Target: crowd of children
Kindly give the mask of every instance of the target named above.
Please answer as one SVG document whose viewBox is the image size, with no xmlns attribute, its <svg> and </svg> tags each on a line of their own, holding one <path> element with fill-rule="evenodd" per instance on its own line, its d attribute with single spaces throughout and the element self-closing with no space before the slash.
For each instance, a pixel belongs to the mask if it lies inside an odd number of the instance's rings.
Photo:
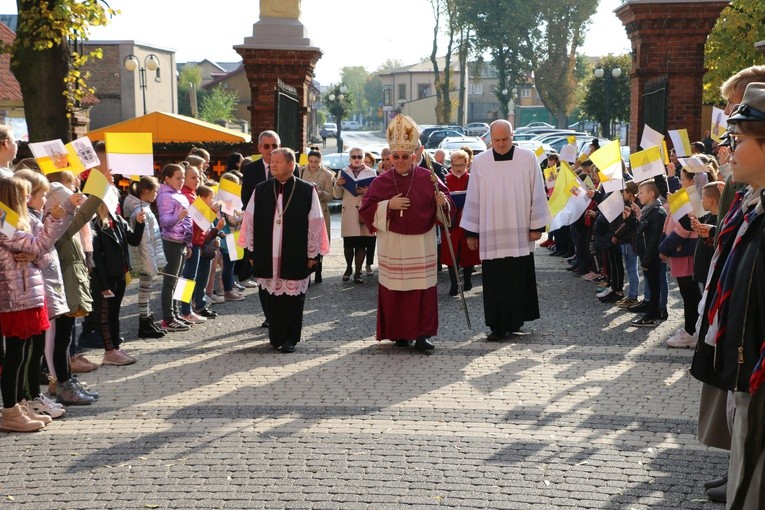
<svg viewBox="0 0 765 510">
<path fill-rule="evenodd" d="M 33 159 L 16 165 L 14 173 L 10 167 L 17 154 L 17 143 L 10 128 L 0 125 L 0 225 L 0 331 L 4 337 L 0 343 L 0 386 L 3 402 L 0 432 L 35 432 L 65 414 L 65 405 L 86 405 L 95 402 L 100 396 L 75 376 L 99 367 L 79 354 L 84 347 L 103 348 L 102 365 L 127 365 L 137 361 L 122 349 L 120 309 L 130 275 L 138 276 L 138 337 L 159 338 L 218 316 L 209 305 L 224 301 L 241 301 L 243 288 L 234 279 L 234 262 L 223 239 L 236 231 L 241 221 L 241 211 L 215 201 L 216 182 L 202 180 L 209 162 L 209 153 L 197 148 L 180 164 L 167 164 L 162 170 L 162 183 L 150 175 L 132 182 L 124 199 L 109 200 L 77 192 L 88 176 L 62 171 L 43 175 Z M 188 209 L 197 196 L 218 216 L 206 231 L 191 220 Z M 162 274 L 162 317 L 159 322 L 152 314 L 150 302 L 153 280 Z M 191 303 L 180 303 L 172 297 L 180 275 L 195 283 Z M 101 172 L 112 185 L 114 180 L 108 167 L 104 142 L 93 144 L 102 164 L 89 172 Z M 234 167 L 220 178 L 239 184 L 242 174 Z M 76 318 L 82 317 L 82 334 L 75 336 Z M 41 389 L 41 381 L 48 381 L 47 395 Z M 113 185 L 106 193 L 120 194 Z"/>
</svg>

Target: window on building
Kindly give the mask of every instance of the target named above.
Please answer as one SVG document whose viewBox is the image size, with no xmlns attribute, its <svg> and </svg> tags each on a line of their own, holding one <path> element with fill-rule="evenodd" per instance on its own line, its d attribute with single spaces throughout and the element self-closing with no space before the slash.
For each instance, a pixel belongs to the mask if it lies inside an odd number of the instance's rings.
<svg viewBox="0 0 765 510">
<path fill-rule="evenodd" d="M 524 87 L 520 89 L 520 91 L 521 97 L 526 98 L 532 97 L 531 96 L 531 89 L 526 87 Z"/>
<path fill-rule="evenodd" d="M 160 82 L 162 81 L 161 72 L 160 74 L 161 68 L 158 67 L 155 72 L 155 82 Z"/>
<path fill-rule="evenodd" d="M 425 83 L 427 84 L 418 84 L 418 99 L 422 99 L 427 97 L 431 95 L 430 90 L 430 84 Z"/>
<path fill-rule="evenodd" d="M 398 87 L 398 100 L 407 100 L 406 89 L 406 84 L 399 84 Z"/>
<path fill-rule="evenodd" d="M 483 93 L 483 84 L 481 83 L 469 83 L 468 92 L 471 95 L 482 95 Z"/>
<path fill-rule="evenodd" d="M 492 94 L 496 94 L 497 90 L 497 85 L 493 84 L 491 85 L 490 86 L 490 93 Z"/>
<path fill-rule="evenodd" d="M 392 97 L 393 95 L 393 85 L 387 84 L 383 86 L 383 101 L 384 105 L 390 106 L 393 105 Z"/>
</svg>

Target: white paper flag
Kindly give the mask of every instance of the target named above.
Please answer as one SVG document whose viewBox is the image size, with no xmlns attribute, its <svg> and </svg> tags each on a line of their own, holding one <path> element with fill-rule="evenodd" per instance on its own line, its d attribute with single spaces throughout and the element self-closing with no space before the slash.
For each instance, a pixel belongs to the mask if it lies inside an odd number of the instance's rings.
<svg viewBox="0 0 765 510">
<path fill-rule="evenodd" d="M 615 191 L 599 204 L 598 208 L 603 214 L 605 216 L 609 223 L 611 222 L 624 212 L 624 201 L 620 191 Z"/>
</svg>

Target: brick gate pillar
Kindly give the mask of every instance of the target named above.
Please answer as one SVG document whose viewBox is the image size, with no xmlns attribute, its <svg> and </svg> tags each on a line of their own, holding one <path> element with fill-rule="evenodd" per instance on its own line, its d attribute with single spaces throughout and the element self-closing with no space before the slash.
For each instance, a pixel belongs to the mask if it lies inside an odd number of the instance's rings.
<svg viewBox="0 0 765 510">
<path fill-rule="evenodd" d="M 262 17 L 253 26 L 253 36 L 244 38 L 244 44 L 233 47 L 241 56 L 251 91 L 251 103 L 248 108 L 251 113 L 251 128 L 254 146 L 260 132 L 266 130 L 275 130 L 277 125 L 276 96 L 277 85 L 279 80 L 296 89 L 298 98 L 298 121 L 300 147 L 291 147 L 297 151 L 302 151 L 307 143 L 307 123 L 311 106 L 309 102 L 309 87 L 314 75 L 315 65 L 322 55 L 321 49 L 313 46 L 307 37 L 305 27 L 298 19 Z"/>
<path fill-rule="evenodd" d="M 631 149 L 636 151 L 643 128 L 643 97 L 646 87 L 664 79 L 667 83 L 666 112 L 666 130 L 687 128 L 691 141 L 700 140 L 702 135 L 702 93 L 704 69 L 704 48 L 706 40 L 722 10 L 730 2 L 718 0 L 628 0 L 614 11 L 624 25 L 632 46 L 630 129 L 629 136 Z M 658 130 L 662 126 L 651 126 Z"/>
</svg>

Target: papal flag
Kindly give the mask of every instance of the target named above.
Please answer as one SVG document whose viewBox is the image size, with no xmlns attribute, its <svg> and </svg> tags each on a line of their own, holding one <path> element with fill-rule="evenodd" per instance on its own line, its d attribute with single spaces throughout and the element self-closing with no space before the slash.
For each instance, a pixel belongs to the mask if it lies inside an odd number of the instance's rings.
<svg viewBox="0 0 765 510">
<path fill-rule="evenodd" d="M 18 222 L 19 218 L 18 213 L 14 211 L 4 203 L 0 201 L 0 232 L 8 238 L 12 238 L 17 230 Z"/>
<path fill-rule="evenodd" d="M 234 231 L 234 232 L 227 234 L 225 240 L 228 251 L 229 257 L 231 261 L 240 260 L 243 258 L 244 253 L 244 249 L 240 247 L 238 242 L 240 235 L 240 231 Z"/>
<path fill-rule="evenodd" d="M 195 285 L 195 281 L 179 277 L 176 284 L 173 295 L 173 299 L 180 301 L 184 303 L 190 303 L 191 301 Z"/>
<path fill-rule="evenodd" d="M 128 175 L 154 175 L 152 133 L 110 133 L 106 132 L 105 138 L 107 157 L 110 170 L 115 174 Z"/>
<path fill-rule="evenodd" d="M 665 174 L 666 170 L 663 162 L 660 147 L 657 145 L 630 155 L 630 164 L 633 175 L 634 182 L 641 182 L 656 176 Z"/>
<path fill-rule="evenodd" d="M 713 140 L 719 143 L 722 139 L 723 134 L 727 131 L 727 120 L 729 116 L 725 114 L 724 110 L 713 106 L 711 130 L 710 133 Z"/>
<path fill-rule="evenodd" d="M 541 164 L 545 159 L 545 153 L 544 149 L 542 145 L 541 145 L 535 149 L 534 152 L 536 156 L 538 164 Z"/>
<path fill-rule="evenodd" d="M 242 186 L 228 179 L 221 179 L 218 186 L 217 197 L 219 201 L 229 204 L 229 206 L 236 210 L 242 210 L 243 204 L 241 198 Z"/>
<path fill-rule="evenodd" d="M 664 135 L 653 129 L 647 124 L 645 124 L 643 130 L 640 145 L 643 149 L 647 149 L 651 147 L 660 145 L 664 139 Z"/>
<path fill-rule="evenodd" d="M 614 140 L 601 147 L 590 155 L 590 160 L 597 166 L 600 171 L 610 179 L 622 179 L 622 161 L 620 144 L 618 140 Z"/>
<path fill-rule="evenodd" d="M 676 157 L 684 157 L 691 156 L 691 147 L 687 129 L 682 129 L 678 130 L 673 130 L 667 131 L 672 141 Z"/>
<path fill-rule="evenodd" d="M 73 146 L 70 144 L 65 146 L 62 140 L 57 139 L 43 142 L 30 143 L 29 148 L 38 164 L 42 173 L 45 175 L 62 171 L 70 171 L 77 174 L 85 170 L 84 166 Z"/>
<path fill-rule="evenodd" d="M 668 196 L 670 212 L 676 221 L 679 221 L 680 219 L 688 214 L 693 212 L 693 208 L 688 194 L 684 188 L 682 188 Z"/>
<path fill-rule="evenodd" d="M 210 229 L 217 216 L 217 215 L 204 201 L 201 197 L 197 197 L 188 209 L 188 215 L 192 220 L 201 230 L 206 231 Z"/>
<path fill-rule="evenodd" d="M 589 205 L 591 201 L 587 196 L 585 187 L 570 167 L 564 160 L 559 163 L 561 163 L 553 192 L 548 202 L 551 214 L 553 218 L 549 227 L 549 231 L 553 231 L 564 226 L 571 224 L 580 218 Z"/>
<path fill-rule="evenodd" d="M 684 158 L 678 158 L 678 160 L 684 169 L 691 173 L 704 173 L 710 170 L 706 165 L 699 157 L 695 156 Z"/>
</svg>

